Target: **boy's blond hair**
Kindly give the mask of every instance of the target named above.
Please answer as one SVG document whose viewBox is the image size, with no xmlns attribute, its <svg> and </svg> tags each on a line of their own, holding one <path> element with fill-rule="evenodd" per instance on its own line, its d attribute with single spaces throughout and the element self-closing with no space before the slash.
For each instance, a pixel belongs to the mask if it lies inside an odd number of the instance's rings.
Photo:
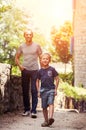
<svg viewBox="0 0 86 130">
<path fill-rule="evenodd" d="M 40 61 L 41 59 L 44 55 L 48 55 L 50 62 L 51 60 L 51 55 L 48 53 L 43 53 L 40 57 Z"/>
</svg>

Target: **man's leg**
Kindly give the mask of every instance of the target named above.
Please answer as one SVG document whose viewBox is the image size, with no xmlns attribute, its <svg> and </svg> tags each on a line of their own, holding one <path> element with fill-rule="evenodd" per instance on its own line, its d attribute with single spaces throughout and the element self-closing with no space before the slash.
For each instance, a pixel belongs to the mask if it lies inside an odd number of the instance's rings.
<svg viewBox="0 0 86 130">
<path fill-rule="evenodd" d="M 36 83 L 37 75 L 37 71 L 32 71 L 31 78 L 31 87 L 32 101 L 32 108 L 31 112 L 34 114 L 36 114 L 37 111 L 36 111 L 38 100 L 37 92 Z M 35 117 L 35 116 L 34 115 L 34 117 Z"/>
<path fill-rule="evenodd" d="M 28 71 L 27 70 L 23 70 L 22 73 L 22 86 L 23 96 L 24 110 L 25 111 L 30 111 L 30 102 L 29 91 L 30 85 L 29 87 L 30 80 L 28 75 Z"/>
</svg>

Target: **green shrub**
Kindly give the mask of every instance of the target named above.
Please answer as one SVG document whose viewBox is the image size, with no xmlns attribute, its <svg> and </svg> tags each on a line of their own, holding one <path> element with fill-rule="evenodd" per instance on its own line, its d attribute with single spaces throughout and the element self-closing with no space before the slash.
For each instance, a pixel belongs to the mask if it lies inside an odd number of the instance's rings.
<svg viewBox="0 0 86 130">
<path fill-rule="evenodd" d="M 11 72 L 12 75 L 15 75 L 20 76 L 21 75 L 21 71 L 20 71 L 18 66 L 13 66 Z"/>
<path fill-rule="evenodd" d="M 66 95 L 65 96 L 73 98 L 76 100 L 86 100 L 86 89 L 84 88 L 78 87 L 74 87 L 71 85 L 70 85 L 66 82 L 61 82 L 59 85 L 59 90 L 62 91 L 64 91 L 62 92 Z"/>
<path fill-rule="evenodd" d="M 59 76 L 62 80 L 63 82 L 67 82 L 69 84 L 73 85 L 74 83 L 73 84 L 74 80 L 74 77 L 73 72 L 68 73 L 64 74 L 66 73 L 60 73 Z"/>
</svg>

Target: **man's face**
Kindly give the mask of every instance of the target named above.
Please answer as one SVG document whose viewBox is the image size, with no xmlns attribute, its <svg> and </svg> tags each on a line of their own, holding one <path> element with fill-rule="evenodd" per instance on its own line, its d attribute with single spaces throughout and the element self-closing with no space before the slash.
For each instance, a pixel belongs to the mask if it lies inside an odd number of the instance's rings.
<svg viewBox="0 0 86 130">
<path fill-rule="evenodd" d="M 29 30 L 25 32 L 24 35 L 26 42 L 29 43 L 32 41 L 33 34 L 31 30 Z"/>
</svg>

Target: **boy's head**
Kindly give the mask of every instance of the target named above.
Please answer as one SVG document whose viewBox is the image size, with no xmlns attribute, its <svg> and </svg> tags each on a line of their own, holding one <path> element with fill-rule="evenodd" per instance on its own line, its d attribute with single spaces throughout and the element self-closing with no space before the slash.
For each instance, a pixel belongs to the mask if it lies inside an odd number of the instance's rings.
<svg viewBox="0 0 86 130">
<path fill-rule="evenodd" d="M 51 62 L 51 55 L 48 53 L 44 53 L 41 55 L 41 60 L 43 57 L 47 57 Z"/>
<path fill-rule="evenodd" d="M 51 60 L 51 57 L 49 53 L 43 53 L 40 58 L 40 62 L 41 66 L 48 66 Z"/>
</svg>

